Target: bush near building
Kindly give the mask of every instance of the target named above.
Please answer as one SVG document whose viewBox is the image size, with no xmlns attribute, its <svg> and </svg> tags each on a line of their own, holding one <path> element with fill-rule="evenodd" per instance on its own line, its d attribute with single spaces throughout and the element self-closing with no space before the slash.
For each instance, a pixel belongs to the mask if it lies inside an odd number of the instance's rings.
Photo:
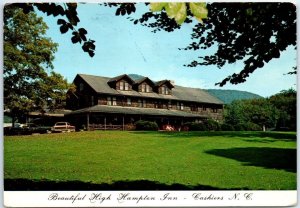
<svg viewBox="0 0 300 208">
<path fill-rule="evenodd" d="M 136 128 L 134 129 L 138 130 L 157 131 L 159 129 L 157 123 L 155 122 L 140 120 L 141 121 L 137 121 L 135 124 Z"/>
</svg>

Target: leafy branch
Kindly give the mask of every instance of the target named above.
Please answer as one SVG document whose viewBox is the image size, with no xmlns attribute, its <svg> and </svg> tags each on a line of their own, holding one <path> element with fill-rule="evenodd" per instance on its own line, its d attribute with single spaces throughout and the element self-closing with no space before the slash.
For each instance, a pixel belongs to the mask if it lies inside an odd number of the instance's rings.
<svg viewBox="0 0 300 208">
<path fill-rule="evenodd" d="M 72 31 L 72 36 L 71 40 L 73 44 L 80 43 L 84 52 L 88 53 L 91 58 L 95 55 L 95 41 L 90 39 L 86 39 L 87 31 L 83 28 L 76 29 L 78 22 L 80 22 L 77 11 L 77 3 L 65 3 L 61 5 L 56 3 L 16 3 L 15 6 L 22 8 L 24 13 L 27 14 L 32 11 L 34 11 L 34 7 L 35 8 L 49 16 L 51 15 L 55 17 L 59 16 L 66 17 L 66 19 L 58 19 L 57 23 L 60 27 L 60 32 L 63 34 L 68 32 L 69 30 Z"/>
</svg>

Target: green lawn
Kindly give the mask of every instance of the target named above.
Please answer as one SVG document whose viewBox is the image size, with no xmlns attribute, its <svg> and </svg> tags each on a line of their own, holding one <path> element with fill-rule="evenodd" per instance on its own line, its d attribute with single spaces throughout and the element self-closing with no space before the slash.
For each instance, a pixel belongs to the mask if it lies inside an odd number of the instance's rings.
<svg viewBox="0 0 300 208">
<path fill-rule="evenodd" d="M 105 131 L 67 133 L 26 136 L 4 136 L 4 168 L 5 190 L 28 189 L 32 190 L 45 189 L 78 189 L 82 190 L 95 189 L 195 189 L 213 190 L 222 189 L 280 190 L 296 190 L 296 133 L 233 132 L 139 132 Z"/>
</svg>

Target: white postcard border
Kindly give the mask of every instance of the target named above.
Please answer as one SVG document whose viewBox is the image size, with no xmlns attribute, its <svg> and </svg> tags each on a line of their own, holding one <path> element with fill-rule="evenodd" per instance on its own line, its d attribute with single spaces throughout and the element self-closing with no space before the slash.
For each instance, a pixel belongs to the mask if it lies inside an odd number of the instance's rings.
<svg viewBox="0 0 300 208">
<path fill-rule="evenodd" d="M 200 191 L 194 190 L 196 191 L 4 191 L 4 206 L 9 207 L 183 207 L 208 207 L 212 206 L 216 207 L 233 206 L 286 206 L 297 206 L 297 190 L 287 191 L 204 191 Z"/>
</svg>

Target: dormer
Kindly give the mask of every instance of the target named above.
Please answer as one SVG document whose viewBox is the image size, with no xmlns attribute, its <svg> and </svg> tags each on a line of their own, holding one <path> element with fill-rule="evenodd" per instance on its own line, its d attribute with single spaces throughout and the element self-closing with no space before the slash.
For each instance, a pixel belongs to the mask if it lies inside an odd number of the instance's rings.
<svg viewBox="0 0 300 208">
<path fill-rule="evenodd" d="M 160 94 L 167 95 L 171 95 L 172 93 L 172 88 L 174 88 L 174 87 L 173 83 L 169 80 L 162 80 L 157 82 L 155 87 L 156 91 Z"/>
<path fill-rule="evenodd" d="M 153 88 L 155 87 L 155 83 L 147 77 L 144 77 L 144 78 L 137 80 L 136 81 L 134 85 L 134 89 L 138 91 L 138 92 L 149 93 L 153 92 Z"/>
<path fill-rule="evenodd" d="M 133 87 L 134 82 L 128 75 L 124 74 L 113 78 L 108 81 L 108 85 L 113 88 L 117 90 L 127 91 L 131 91 L 132 89 L 132 85 Z"/>
</svg>

